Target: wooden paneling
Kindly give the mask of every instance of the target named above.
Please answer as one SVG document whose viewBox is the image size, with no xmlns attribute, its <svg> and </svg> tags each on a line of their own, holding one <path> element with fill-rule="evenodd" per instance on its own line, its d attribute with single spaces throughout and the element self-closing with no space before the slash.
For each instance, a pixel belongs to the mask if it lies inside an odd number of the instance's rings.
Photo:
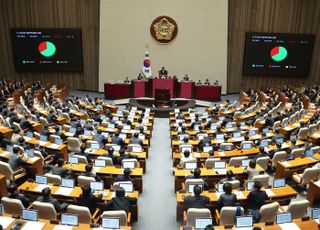
<svg viewBox="0 0 320 230">
<path fill-rule="evenodd" d="M 240 92 L 240 90 L 250 87 L 257 89 L 263 86 L 280 86 L 286 84 L 290 84 L 294 85 L 303 84 L 320 83 L 320 18 L 320 0 L 229 0 L 228 43 L 228 93 Z M 308 77 L 299 77 L 259 76 L 243 76 L 242 72 L 245 37 L 245 32 L 263 32 L 286 33 L 303 33 L 316 35 L 313 58 L 311 65 L 310 73 Z"/>
<path fill-rule="evenodd" d="M 34 80 L 49 81 L 55 83 L 64 83 L 74 89 L 98 90 L 99 40 L 99 14 L 100 0 L 0 0 L 0 51 L 1 55 L 0 60 L 0 78 L 25 79 L 29 81 Z M 83 53 L 84 71 L 80 73 L 78 72 L 63 72 L 41 73 L 20 73 L 15 71 L 11 45 L 10 30 L 11 27 L 56 28 L 81 28 L 83 41 Z"/>
</svg>

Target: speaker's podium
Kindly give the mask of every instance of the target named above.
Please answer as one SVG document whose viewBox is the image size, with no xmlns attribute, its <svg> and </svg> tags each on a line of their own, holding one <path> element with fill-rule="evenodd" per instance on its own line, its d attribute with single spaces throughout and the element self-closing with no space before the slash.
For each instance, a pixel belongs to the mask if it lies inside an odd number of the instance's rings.
<svg viewBox="0 0 320 230">
<path fill-rule="evenodd" d="M 155 91 L 155 100 L 158 101 L 170 101 L 170 91 L 167 87 L 166 89 L 162 89 L 156 88 Z"/>
</svg>

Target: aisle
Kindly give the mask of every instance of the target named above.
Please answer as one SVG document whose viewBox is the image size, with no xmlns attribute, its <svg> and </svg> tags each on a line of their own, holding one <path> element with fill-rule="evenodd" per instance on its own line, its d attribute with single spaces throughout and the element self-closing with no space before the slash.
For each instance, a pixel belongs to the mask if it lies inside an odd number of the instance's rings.
<svg viewBox="0 0 320 230">
<path fill-rule="evenodd" d="M 133 229 L 142 230 L 178 230 L 179 224 L 176 220 L 176 200 L 173 188 L 174 182 L 174 178 L 171 171 L 172 165 L 169 126 L 169 120 L 166 118 L 154 118 L 153 135 L 151 139 L 151 145 L 149 149 L 149 157 L 147 161 L 147 173 L 143 176 L 144 190 L 143 194 L 139 198 L 139 220 L 133 227 Z"/>
</svg>

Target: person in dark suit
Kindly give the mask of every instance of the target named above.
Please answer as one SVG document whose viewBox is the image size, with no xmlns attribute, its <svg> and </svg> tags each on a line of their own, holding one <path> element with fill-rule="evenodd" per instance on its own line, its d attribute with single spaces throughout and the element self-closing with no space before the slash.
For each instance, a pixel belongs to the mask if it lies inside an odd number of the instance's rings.
<svg viewBox="0 0 320 230">
<path fill-rule="evenodd" d="M 90 154 L 85 152 L 86 148 L 86 144 L 84 143 L 82 143 L 80 147 L 80 152 L 77 152 L 73 155 L 82 156 L 86 157 L 88 162 L 91 163 L 92 161 L 91 157 L 90 159 Z"/>
<path fill-rule="evenodd" d="M 138 80 L 142 80 L 144 78 L 142 74 L 140 72 L 139 75 L 137 77 Z"/>
<path fill-rule="evenodd" d="M 278 128 L 275 129 L 275 134 L 272 138 L 272 142 L 275 143 L 276 143 L 278 139 L 284 139 L 284 137 L 281 133 L 280 135 L 280 129 Z"/>
<path fill-rule="evenodd" d="M 208 188 L 208 184 L 207 183 L 201 176 L 201 170 L 200 168 L 196 168 L 193 172 L 193 175 L 191 176 L 187 176 L 185 177 L 186 181 L 188 179 L 202 179 L 204 182 L 204 188 Z"/>
<path fill-rule="evenodd" d="M 45 125 L 42 131 L 41 130 L 41 135 L 43 135 L 49 137 L 50 133 L 51 134 L 48 129 L 48 125 Z"/>
<path fill-rule="evenodd" d="M 224 183 L 223 188 L 224 194 L 221 194 L 217 202 L 217 204 L 220 210 L 222 207 L 229 206 L 235 206 L 237 202 L 237 198 L 235 194 L 232 193 L 232 184 L 229 183 L 229 182 L 225 182 L 227 183 Z"/>
<path fill-rule="evenodd" d="M 93 177 L 95 180 L 96 181 L 101 181 L 101 178 L 97 175 L 94 173 L 92 173 L 92 171 L 93 165 L 91 164 L 87 164 L 85 167 L 85 172 L 80 174 L 80 175 L 89 177 Z"/>
<path fill-rule="evenodd" d="M 5 137 L 4 137 L 2 133 L 0 133 L 0 146 L 2 149 L 6 149 L 7 144 L 8 145 L 11 145 L 12 144 L 10 140 Z"/>
<path fill-rule="evenodd" d="M 14 147 L 13 149 L 13 153 L 14 154 L 10 155 L 8 162 L 12 170 L 15 171 L 19 169 L 20 168 L 25 166 L 27 162 L 23 159 L 24 155 L 24 152 L 18 147 Z"/>
<path fill-rule="evenodd" d="M 184 204 L 185 210 L 188 210 L 190 208 L 208 208 L 206 207 L 210 204 L 210 200 L 208 197 L 200 195 L 202 191 L 201 187 L 199 185 L 195 185 L 194 188 L 194 196 L 190 195 L 185 197 L 184 200 Z"/>
<path fill-rule="evenodd" d="M 114 149 L 112 147 L 108 147 L 107 152 L 108 150 L 108 153 L 103 155 L 104 157 L 108 157 L 111 158 L 114 165 L 117 165 L 117 158 L 114 154 Z"/>
<path fill-rule="evenodd" d="M 135 198 L 126 197 L 125 194 L 125 190 L 121 187 L 116 189 L 116 197 L 114 197 L 106 204 L 104 209 L 107 210 L 113 210 L 115 211 L 120 210 L 124 210 L 128 215 L 128 213 L 130 209 L 130 205 L 134 205 L 137 203 L 137 199 Z"/>
<path fill-rule="evenodd" d="M 49 123 L 51 123 L 56 122 L 57 118 L 56 114 L 55 116 L 53 109 L 52 111 L 51 109 L 47 117 L 48 124 Z"/>
<path fill-rule="evenodd" d="M 100 133 L 102 133 L 101 130 L 97 130 L 97 135 L 96 133 L 93 137 L 93 141 L 97 141 L 101 147 L 103 145 L 106 138 Z"/>
<path fill-rule="evenodd" d="M 130 178 L 131 170 L 129 168 L 125 168 L 123 172 L 123 175 L 118 175 L 115 180 L 115 182 L 128 181 L 134 182 L 133 181 L 131 177 Z"/>
<path fill-rule="evenodd" d="M 29 206 L 30 202 L 30 200 L 22 194 L 19 193 L 17 189 L 17 186 L 13 184 L 8 187 L 8 191 L 9 193 L 8 198 L 15 199 L 16 199 L 20 200 L 25 208 L 27 208 Z"/>
<path fill-rule="evenodd" d="M 60 137 L 61 139 L 65 139 L 66 137 L 60 130 L 58 126 L 57 126 L 53 129 L 55 129 L 55 134 L 53 135 L 56 135 Z"/>
<path fill-rule="evenodd" d="M 121 164 L 124 159 L 127 159 L 138 158 L 129 154 L 126 154 L 124 149 L 120 149 L 119 152 L 120 155 L 118 156 L 116 160 L 117 164 L 117 165 L 121 165 Z"/>
<path fill-rule="evenodd" d="M 260 218 L 259 219 L 260 216 L 259 211 L 262 205 L 263 206 L 265 203 L 267 199 L 268 201 L 268 196 L 266 192 L 262 190 L 261 192 L 261 189 L 262 185 L 260 181 L 255 181 L 254 184 L 254 191 L 251 191 L 248 196 L 247 198 L 247 202 L 248 206 L 247 213 L 249 215 L 253 215 L 254 217 L 255 222 L 258 222 Z"/>
<path fill-rule="evenodd" d="M 19 126 L 20 124 L 21 129 L 28 129 L 32 127 L 31 121 L 30 123 L 28 120 L 28 116 L 25 117 L 27 118 L 22 118 L 20 121 Z"/>
<path fill-rule="evenodd" d="M 47 187 L 42 190 L 41 195 L 42 196 L 38 197 L 37 201 L 42 202 L 49 203 L 53 204 L 54 208 L 55 208 L 56 212 L 59 212 L 67 208 L 68 204 L 65 203 L 61 204 L 55 199 L 51 197 L 51 189 L 48 187 Z"/>
<path fill-rule="evenodd" d="M 126 143 L 124 141 L 119 135 L 121 134 L 119 132 L 115 133 L 115 134 L 112 138 L 112 144 L 116 144 L 122 146 Z"/>
<path fill-rule="evenodd" d="M 97 203 L 101 201 L 103 196 L 103 194 L 99 194 L 97 197 L 93 195 L 91 189 L 89 185 L 85 185 L 87 186 L 82 187 L 82 193 L 79 198 L 79 205 L 81 206 L 88 207 L 92 215 L 96 210 L 97 206 Z"/>
<path fill-rule="evenodd" d="M 228 170 L 226 174 L 226 177 L 220 180 L 219 183 L 223 183 L 236 180 L 236 177 L 235 179 L 234 174 L 232 170 Z"/>
<path fill-rule="evenodd" d="M 131 125 L 131 121 L 128 119 L 128 115 L 125 115 L 123 119 L 122 118 L 122 123 L 126 125 Z"/>
<path fill-rule="evenodd" d="M 57 161 L 57 166 L 50 165 L 46 166 L 51 170 L 51 173 L 55 175 L 59 175 L 61 178 L 65 178 L 66 175 L 68 170 L 69 169 L 63 168 L 64 163 L 64 159 L 63 158 L 59 158 Z"/>
<path fill-rule="evenodd" d="M 199 141 L 199 148 L 202 152 L 203 151 L 203 147 L 205 146 L 209 146 L 211 145 L 211 141 L 209 136 L 205 135 L 204 138 Z"/>
<path fill-rule="evenodd" d="M 139 134 L 140 133 L 136 132 L 132 135 L 134 136 L 131 138 L 129 143 L 132 144 L 138 144 L 142 146 L 143 145 L 143 141 L 140 137 L 139 139 Z"/>
<path fill-rule="evenodd" d="M 159 77 L 167 77 L 168 73 L 168 71 L 164 68 L 166 67 L 162 67 L 160 71 L 159 69 Z"/>
</svg>

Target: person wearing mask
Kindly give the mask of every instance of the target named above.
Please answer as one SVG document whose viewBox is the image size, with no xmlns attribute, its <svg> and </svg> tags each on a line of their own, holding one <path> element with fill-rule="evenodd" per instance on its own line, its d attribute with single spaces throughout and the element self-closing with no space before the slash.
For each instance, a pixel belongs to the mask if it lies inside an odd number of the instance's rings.
<svg viewBox="0 0 320 230">
<path fill-rule="evenodd" d="M 91 189 L 89 185 L 85 185 L 87 186 L 82 187 L 82 193 L 79 198 L 79 205 L 81 206 L 88 207 L 92 215 L 96 211 L 97 205 L 97 203 L 101 201 L 103 196 L 103 194 L 99 194 L 97 197 L 93 195 Z"/>
<path fill-rule="evenodd" d="M 251 160 L 249 163 L 249 165 L 245 168 L 244 173 L 248 175 L 248 181 L 252 180 L 252 179 L 255 175 L 259 175 L 260 171 L 258 170 L 256 166 L 256 162 L 255 160 Z"/>
<path fill-rule="evenodd" d="M 247 213 L 249 215 L 253 215 L 255 223 L 256 221 L 257 223 L 260 219 L 260 215 L 259 211 L 262 205 L 263 206 L 266 202 L 267 199 L 268 201 L 268 196 L 266 192 L 263 190 L 261 190 L 262 185 L 260 181 L 255 181 L 254 184 L 254 191 L 251 191 L 248 196 L 247 198 L 247 202 L 248 206 Z"/>
<path fill-rule="evenodd" d="M 8 198 L 15 199 L 16 199 L 20 200 L 25 208 L 27 208 L 29 206 L 30 202 L 31 201 L 17 190 L 17 186 L 13 184 L 8 187 L 8 191 L 9 193 Z"/>
<path fill-rule="evenodd" d="M 232 207 L 236 205 L 237 201 L 237 199 L 236 195 L 232 193 L 232 184 L 228 182 L 226 182 L 225 184 L 224 182 L 223 188 L 224 194 L 221 194 L 217 202 L 217 204 L 220 210 L 223 207 L 228 206 L 232 206 Z"/>
<path fill-rule="evenodd" d="M 210 204 L 210 200 L 208 197 L 201 195 L 202 189 L 199 185 L 195 185 L 194 188 L 194 196 L 192 195 L 186 196 L 184 199 L 184 204 L 185 210 L 188 210 L 190 208 L 208 208 L 206 207 Z"/>
<path fill-rule="evenodd" d="M 68 205 L 67 203 L 60 204 L 56 199 L 51 197 L 51 189 L 48 187 L 47 187 L 42 190 L 41 195 L 37 200 L 37 201 L 47 203 L 52 203 L 55 209 L 57 213 L 58 212 L 62 211 L 66 209 Z"/>
<path fill-rule="evenodd" d="M 123 175 L 118 175 L 115 180 L 115 182 L 129 181 L 133 182 L 133 179 L 130 177 L 131 171 L 129 168 L 125 168 L 123 172 Z"/>
<path fill-rule="evenodd" d="M 104 208 L 106 210 L 114 210 L 112 211 L 124 210 L 128 215 L 128 213 L 130 209 L 130 205 L 134 205 L 137 203 L 137 199 L 136 198 L 132 198 L 125 196 L 125 190 L 121 187 L 120 187 L 116 189 L 116 196 L 114 197 L 108 202 L 107 203 Z"/>
</svg>

